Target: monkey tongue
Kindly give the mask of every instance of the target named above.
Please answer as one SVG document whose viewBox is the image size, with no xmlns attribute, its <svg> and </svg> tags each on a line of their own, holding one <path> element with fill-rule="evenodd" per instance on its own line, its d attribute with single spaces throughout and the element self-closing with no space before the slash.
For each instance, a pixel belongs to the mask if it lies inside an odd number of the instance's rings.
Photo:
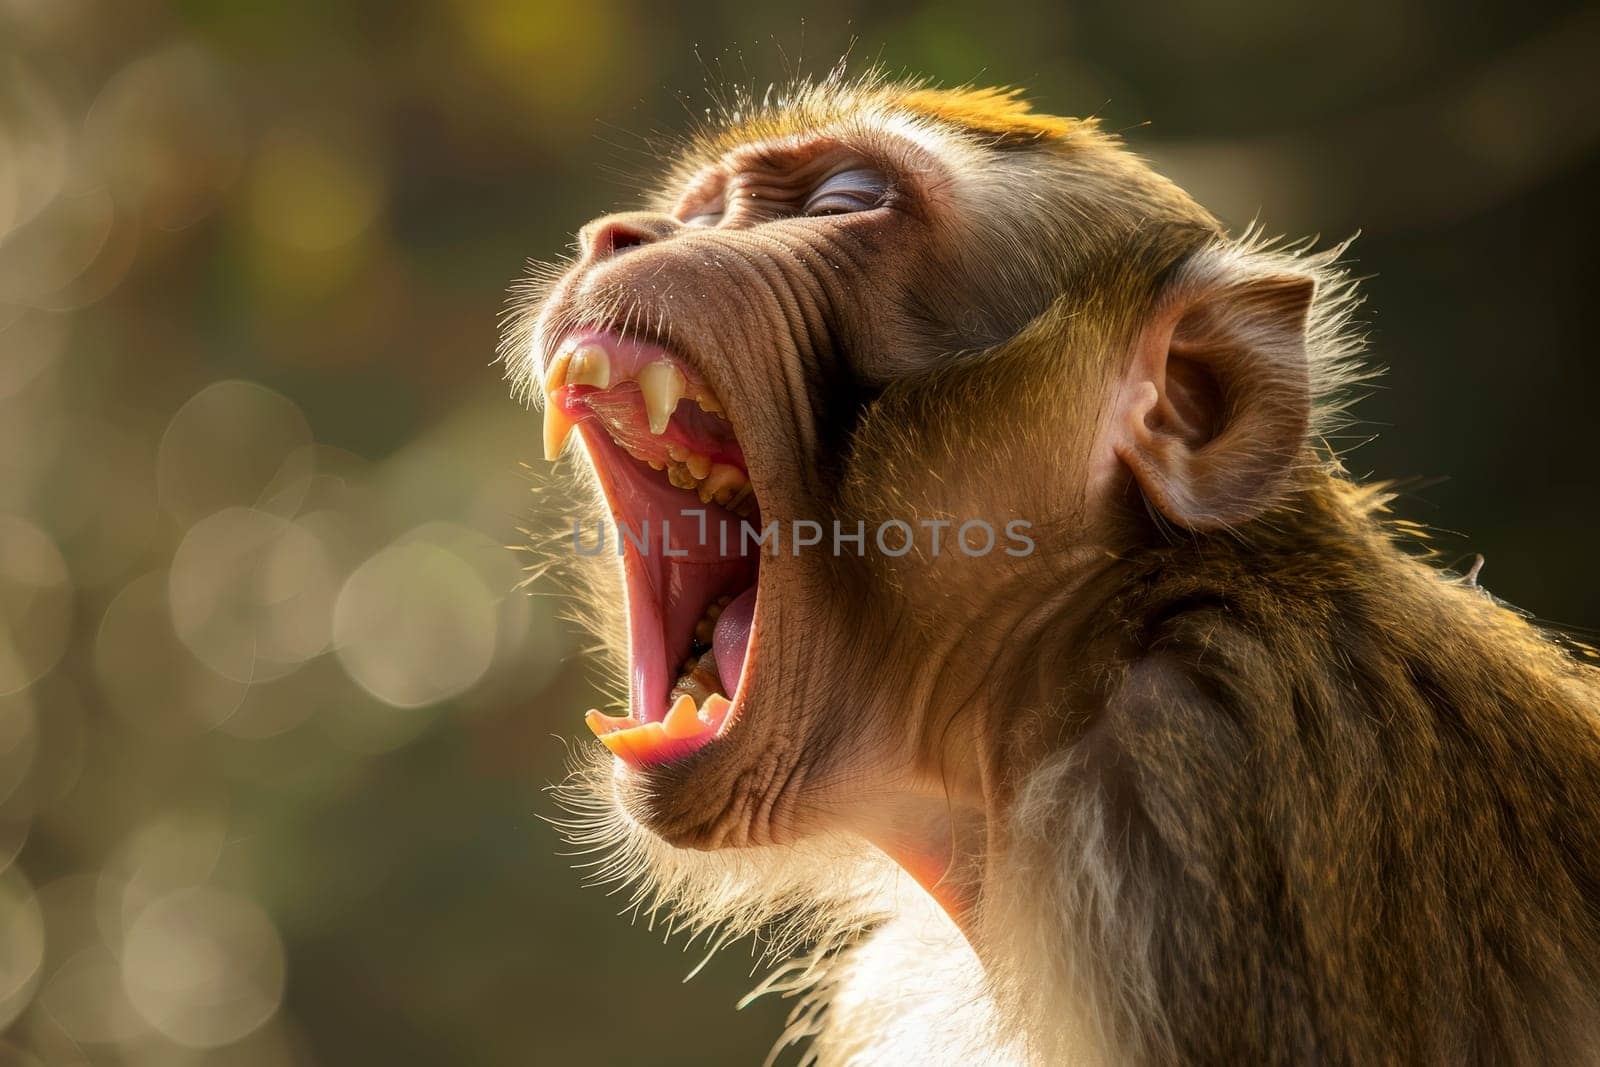
<svg viewBox="0 0 1600 1067">
<path fill-rule="evenodd" d="M 736 597 L 722 612 L 718 618 L 713 632 L 712 649 L 718 674 L 730 698 L 737 690 L 748 648 L 752 628 L 757 589 L 752 586 Z"/>
</svg>

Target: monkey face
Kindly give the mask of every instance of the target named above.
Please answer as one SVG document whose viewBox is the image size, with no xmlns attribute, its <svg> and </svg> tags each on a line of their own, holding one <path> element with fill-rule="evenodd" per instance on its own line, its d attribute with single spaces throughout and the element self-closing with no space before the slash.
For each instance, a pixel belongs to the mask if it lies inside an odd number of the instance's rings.
<svg viewBox="0 0 1600 1067">
<path fill-rule="evenodd" d="M 546 401 L 546 452 L 577 440 L 618 546 L 626 595 L 629 707 L 621 718 L 589 713 L 603 763 L 568 786 L 571 840 L 599 853 L 598 874 L 631 886 L 633 906 L 717 939 L 771 929 L 777 945 L 817 940 L 819 950 L 769 985 L 789 992 L 822 974 L 792 1019 L 843 1028 L 818 1037 L 817 1058 L 905 1060 L 902 1038 L 944 1010 L 893 972 L 921 967 L 953 1004 L 978 1003 L 977 1041 L 1018 1034 L 1017 1052 L 1042 1062 L 1248 1059 L 1246 1044 L 1318 1054 L 1362 1004 L 1378 1022 L 1347 1043 L 1357 1061 L 1408 1048 L 1475 1048 L 1487 1019 L 1534 1019 L 1529 1032 L 1557 1032 L 1567 989 L 1544 986 L 1543 946 L 1581 944 L 1576 895 L 1519 910 L 1481 887 L 1591 884 L 1550 805 L 1550 774 L 1594 746 L 1587 683 L 1479 591 L 1435 580 L 1373 518 L 1382 494 L 1348 485 L 1317 443 L 1356 371 L 1347 320 L 1355 299 L 1336 257 L 1227 233 L 1193 201 L 1088 124 L 1038 115 L 1006 90 L 929 91 L 868 81 L 862 89 L 831 84 L 706 136 L 654 210 L 597 220 L 510 342 Z M 928 926 L 883 870 L 891 861 L 924 886 L 965 935 L 977 963 L 970 988 L 925 960 Z M 1492 788 L 1478 810 L 1526 814 L 1505 870 L 1483 869 L 1482 818 L 1451 819 L 1476 787 L 1441 791 L 1442 752 Z M 1395 865 L 1405 877 L 1468 885 L 1463 908 L 1405 913 L 1403 894 L 1372 891 Z M 1034 553 L 968 554 L 965 521 L 1027 521 Z M 1457 828 L 1466 868 L 1399 830 Z M 1549 747 L 1503 789 L 1505 740 Z M 1439 995 L 1379 1003 L 1398 967 Z M 1538 959 L 1482 951 L 1509 929 Z M 1488 1052 L 1538 1047 L 1514 1029 Z M 932 535 L 908 552 L 883 530 Z M 863 955 L 844 943 L 882 922 Z M 1572 1017 L 1593 1019 L 1586 995 L 1572 995 Z M 1464 1006 L 1441 1025 L 1436 1003 Z"/>
<path fill-rule="evenodd" d="M 776 843 L 853 822 L 873 797 L 891 797 L 932 774 L 948 724 L 921 713 L 964 684 L 926 668 L 935 647 L 949 657 L 953 627 L 929 605 L 973 602 L 954 587 L 977 590 L 1002 578 L 1003 547 L 976 563 L 954 547 L 955 524 L 978 519 L 993 537 L 1020 513 L 1016 490 L 1084 484 L 1072 458 L 1088 453 L 1096 403 L 1050 425 L 1055 456 L 1031 480 L 995 476 L 1033 424 L 1016 418 L 990 428 L 940 415 L 958 393 L 992 409 L 1038 410 L 1037 396 L 1063 373 L 1084 377 L 1075 394 L 1097 399 L 1099 379 L 1059 358 L 1061 331 L 998 391 L 987 367 L 1071 287 L 1092 276 L 1098 248 L 1150 227 L 1148 210 L 1064 210 L 1059 218 L 1100 217 L 1097 228 L 1062 234 L 1035 207 L 1041 196 L 1132 205 L 1145 190 L 1115 179 L 1124 167 L 1092 136 L 1068 153 L 998 149 L 995 139 L 897 107 L 854 106 L 725 139 L 691 156 L 655 210 L 607 216 L 581 230 L 579 257 L 553 283 L 534 313 L 525 373 L 542 383 L 550 458 L 576 433 L 614 526 L 606 550 L 620 550 L 627 606 L 629 709 L 621 718 L 590 712 L 588 725 L 616 758 L 616 793 L 634 817 L 672 844 L 700 848 Z M 1081 501 L 1051 497 L 1042 508 L 1059 537 L 1075 537 Z M 899 551 L 930 513 L 948 524 L 942 560 L 936 539 Z"/>
<path fill-rule="evenodd" d="M 863 703 L 876 699 L 856 676 L 863 602 L 873 600 L 869 569 L 835 555 L 838 486 L 848 467 L 847 442 L 862 405 L 894 372 L 884 354 L 906 358 L 907 281 L 927 271 L 932 246 L 926 192 L 936 159 L 909 139 L 821 136 L 741 147 L 706 163 L 682 185 L 668 210 L 605 217 L 582 229 L 580 256 L 540 308 L 533 349 L 546 399 L 546 445 L 553 457 L 575 426 L 611 516 L 621 549 L 627 602 L 630 699 L 625 717 L 589 713 L 588 724 L 617 758 L 618 789 L 635 816 L 673 843 L 702 848 L 779 841 L 816 821 L 819 792 L 866 746 L 884 743 L 859 728 Z"/>
</svg>

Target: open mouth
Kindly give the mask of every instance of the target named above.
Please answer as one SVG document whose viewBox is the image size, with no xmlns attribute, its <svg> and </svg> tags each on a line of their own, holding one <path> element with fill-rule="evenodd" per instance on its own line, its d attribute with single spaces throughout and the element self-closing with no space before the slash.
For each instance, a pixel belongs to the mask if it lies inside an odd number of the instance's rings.
<svg viewBox="0 0 1600 1067">
<path fill-rule="evenodd" d="M 657 344 L 608 330 L 581 330 L 566 337 L 545 372 L 545 452 L 553 460 L 574 427 L 579 429 L 611 511 L 615 537 L 598 536 L 595 543 L 622 554 L 629 630 L 630 710 L 619 718 L 591 709 L 585 720 L 598 739 L 629 766 L 641 767 L 683 757 L 704 747 L 730 728 L 752 641 L 759 569 L 759 511 L 742 449 L 715 391 L 692 366 Z M 753 534 L 747 538 L 741 524 L 748 520 Z"/>
</svg>

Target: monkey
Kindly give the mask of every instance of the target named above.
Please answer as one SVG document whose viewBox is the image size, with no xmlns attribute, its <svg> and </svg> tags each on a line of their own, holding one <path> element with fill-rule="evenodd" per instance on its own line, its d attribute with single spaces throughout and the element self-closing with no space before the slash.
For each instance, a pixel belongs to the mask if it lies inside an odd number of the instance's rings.
<svg viewBox="0 0 1600 1067">
<path fill-rule="evenodd" d="M 685 139 L 651 200 L 583 226 L 574 252 L 519 285 L 502 346 L 519 394 L 543 405 L 546 457 L 570 456 L 577 509 L 615 524 L 616 548 L 587 558 L 551 549 L 585 575 L 595 624 L 620 669 L 622 714 L 587 713 L 598 744 L 561 787 L 570 839 L 599 853 L 598 877 L 627 884 L 634 907 L 720 944 L 754 934 L 780 963 L 757 990 L 796 999 L 778 1044 L 816 1063 L 1573 1063 L 1600 1059 L 1600 680 L 1592 652 L 1546 631 L 1440 563 L 1392 509 L 1393 488 L 1352 480 L 1329 443 L 1366 372 L 1345 250 L 1234 233 L 1095 122 L 1040 113 L 1020 91 L 835 74 L 723 109 Z"/>
</svg>

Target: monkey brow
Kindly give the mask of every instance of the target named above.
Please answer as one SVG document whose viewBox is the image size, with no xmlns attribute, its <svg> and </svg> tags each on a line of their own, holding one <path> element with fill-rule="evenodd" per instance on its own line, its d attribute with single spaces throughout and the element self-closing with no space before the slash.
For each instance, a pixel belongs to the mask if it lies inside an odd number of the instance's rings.
<svg viewBox="0 0 1600 1067">
<path fill-rule="evenodd" d="M 869 155 L 860 148 L 847 144 L 838 137 L 825 134 L 815 134 L 785 142 L 757 141 L 738 146 L 726 153 L 721 162 L 727 173 L 753 171 L 800 172 L 823 163 L 828 157 L 843 153 L 862 156 Z"/>
<path fill-rule="evenodd" d="M 733 146 L 721 157 L 684 179 L 679 185 L 681 192 L 677 202 L 679 207 L 715 198 L 743 176 L 762 175 L 775 178 L 784 183 L 801 183 L 819 177 L 846 155 L 880 167 L 885 165 L 868 148 L 851 145 L 834 136 L 819 135 L 786 143 L 756 142 Z"/>
<path fill-rule="evenodd" d="M 893 80 L 871 75 L 854 84 L 831 82 L 795 87 L 782 102 L 736 110 L 695 133 L 684 154 L 711 161 L 751 143 L 799 137 L 871 114 L 908 116 L 985 138 L 996 147 L 1085 140 L 1092 141 L 1115 140 L 1101 131 L 1095 117 L 1073 118 L 1036 111 L 1020 88 L 967 86 L 940 89 L 923 82 Z"/>
</svg>

